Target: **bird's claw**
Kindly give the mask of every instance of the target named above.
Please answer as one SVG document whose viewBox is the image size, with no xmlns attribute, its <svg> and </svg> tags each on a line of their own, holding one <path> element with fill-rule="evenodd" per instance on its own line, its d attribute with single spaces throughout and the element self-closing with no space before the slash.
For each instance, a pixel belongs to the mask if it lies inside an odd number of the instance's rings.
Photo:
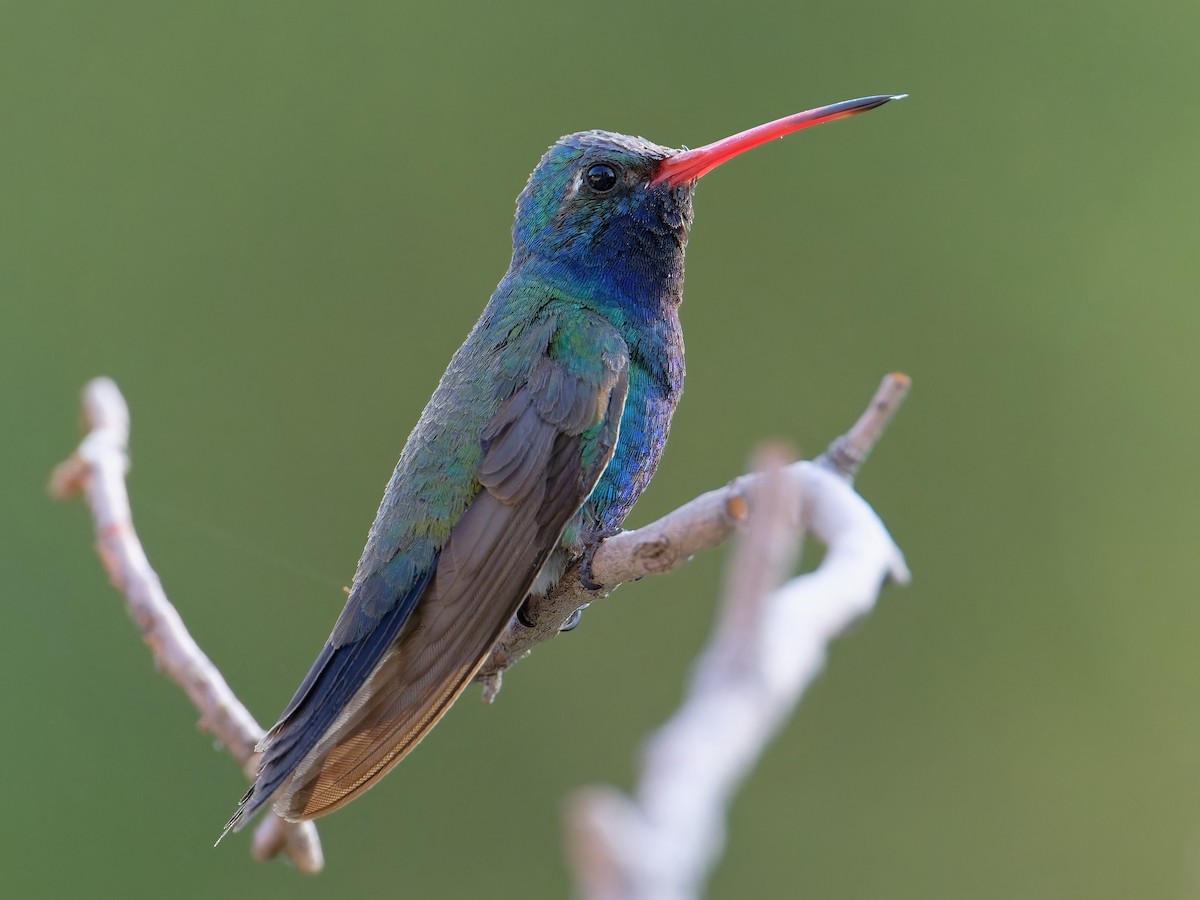
<svg viewBox="0 0 1200 900">
<path fill-rule="evenodd" d="M 614 535 L 620 533 L 621 529 L 615 529 L 607 532 L 600 532 L 590 535 L 585 541 L 579 572 L 579 579 L 581 584 L 586 590 L 595 592 L 603 590 L 605 586 L 595 581 L 592 576 L 592 566 L 595 553 L 603 542 Z"/>
</svg>

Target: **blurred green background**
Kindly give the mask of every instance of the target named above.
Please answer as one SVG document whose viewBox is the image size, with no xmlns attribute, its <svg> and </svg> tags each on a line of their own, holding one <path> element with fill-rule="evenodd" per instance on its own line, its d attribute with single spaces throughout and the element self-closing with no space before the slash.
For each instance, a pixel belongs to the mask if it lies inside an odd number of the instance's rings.
<svg viewBox="0 0 1200 900">
<path fill-rule="evenodd" d="M 600 4 L 4 2 L 0 46 L 0 474 L 3 610 L 0 895 L 306 898 L 393 893 L 408 897 L 563 897 L 570 889 L 560 850 L 560 801 L 574 787 L 598 781 L 630 785 L 639 740 L 671 711 L 709 625 L 723 554 L 709 554 L 678 574 L 627 587 L 513 672 L 493 709 L 470 693 L 410 760 L 359 802 L 321 823 L 329 867 L 318 879 L 249 860 L 246 835 L 210 847 L 245 785 L 235 765 L 194 729 L 195 715 L 178 690 L 158 675 L 94 556 L 85 510 L 46 499 L 46 474 L 77 443 L 77 390 L 96 373 L 116 377 L 133 407 L 134 513 L 151 557 L 190 628 L 261 722 L 273 720 L 329 630 L 394 459 L 437 379 L 507 264 L 513 201 L 543 149 L 561 134 L 597 126 L 693 146 L 798 109 L 871 93 L 909 91 L 911 100 L 763 148 L 707 178 L 698 193 L 683 314 L 691 372 L 661 473 L 630 521 L 640 524 L 738 473 L 757 440 L 782 435 L 812 454 L 849 424 L 887 370 L 910 372 L 915 392 L 858 482 L 908 554 L 916 579 L 835 647 L 829 668 L 738 797 L 711 897 L 1070 898 L 1200 896 L 1200 606 L 1195 601 L 1195 409 L 1200 123 L 1193 111 L 1200 7 L 1184 2 L 634 3 Z"/>
</svg>

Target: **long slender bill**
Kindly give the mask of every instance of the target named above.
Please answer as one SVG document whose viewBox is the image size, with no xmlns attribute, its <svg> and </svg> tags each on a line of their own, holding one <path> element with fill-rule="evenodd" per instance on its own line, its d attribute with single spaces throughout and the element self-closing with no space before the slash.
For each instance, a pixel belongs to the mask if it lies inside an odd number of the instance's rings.
<svg viewBox="0 0 1200 900">
<path fill-rule="evenodd" d="M 769 141 L 806 128 L 859 114 L 907 96 L 908 95 L 879 95 L 846 101 L 801 112 L 747 130 L 740 133 L 694 149 L 683 151 L 662 161 L 649 184 L 652 188 L 664 184 L 674 187 L 697 179 L 732 158 Z"/>
</svg>

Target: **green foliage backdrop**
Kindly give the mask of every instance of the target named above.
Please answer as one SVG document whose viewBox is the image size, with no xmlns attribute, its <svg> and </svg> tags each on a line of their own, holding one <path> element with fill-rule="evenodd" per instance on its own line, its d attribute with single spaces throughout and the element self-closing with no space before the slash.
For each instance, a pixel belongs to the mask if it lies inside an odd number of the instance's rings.
<svg viewBox="0 0 1200 900">
<path fill-rule="evenodd" d="M 85 511 L 46 500 L 45 475 L 76 442 L 77 389 L 95 373 L 116 377 L 134 408 L 134 508 L 150 554 L 194 634 L 263 722 L 281 708 L 329 629 L 394 458 L 437 378 L 506 266 L 513 201 L 542 150 L 562 133 L 598 126 L 691 146 L 808 106 L 876 92 L 911 91 L 911 100 L 760 149 L 707 179 L 698 193 L 684 313 L 690 381 L 660 476 L 632 518 L 640 523 L 737 474 L 756 440 L 782 435 L 812 453 L 850 422 L 886 370 L 910 372 L 915 392 L 859 482 L 907 552 L 917 579 L 835 648 L 829 669 L 735 802 L 729 850 L 712 884 L 712 897 L 1066 898 L 1193 897 L 1200 889 L 1200 608 L 1194 590 L 1197 302 L 1200 121 L 1193 113 L 1198 6 L 1182 2 L 645 3 L 551 4 L 20 2 L 0 2 L 0 571 L 3 587 L 0 893 L 14 897 L 565 896 L 558 820 L 561 797 L 590 780 L 630 783 L 639 739 L 668 713 L 710 621 L 720 554 L 671 577 L 628 587 L 514 672 L 491 710 L 469 695 L 410 760 L 367 797 L 322 824 L 329 869 L 317 879 L 249 860 L 245 838 L 210 847 L 245 784 L 235 766 L 194 730 L 194 716 L 177 689 L 158 676 L 93 556 Z"/>
</svg>

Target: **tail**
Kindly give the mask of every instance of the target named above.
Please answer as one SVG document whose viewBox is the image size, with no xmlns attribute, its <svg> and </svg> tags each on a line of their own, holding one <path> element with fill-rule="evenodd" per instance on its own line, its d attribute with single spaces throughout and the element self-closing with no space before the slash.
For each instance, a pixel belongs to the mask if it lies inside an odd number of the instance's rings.
<svg viewBox="0 0 1200 900">
<path fill-rule="evenodd" d="M 251 787 L 239 801 L 239 805 L 234 814 L 224 827 L 223 831 L 214 843 L 214 847 L 218 846 L 225 837 L 232 831 L 240 831 L 259 808 L 265 802 L 266 798 L 256 803 L 250 804 L 255 791 L 255 785 Z"/>
<path fill-rule="evenodd" d="M 360 706 L 365 693 L 363 689 L 402 630 L 432 577 L 432 565 L 413 579 L 397 594 L 385 572 L 371 575 L 357 587 L 330 638 L 280 718 L 254 749 L 262 754 L 257 779 L 242 798 L 217 843 L 231 831 L 238 831 L 290 781 L 328 732 Z M 382 616 L 359 623 L 359 606 L 374 602 L 377 596 L 390 597 Z M 355 635 L 353 640 L 341 640 L 345 633 Z"/>
</svg>

